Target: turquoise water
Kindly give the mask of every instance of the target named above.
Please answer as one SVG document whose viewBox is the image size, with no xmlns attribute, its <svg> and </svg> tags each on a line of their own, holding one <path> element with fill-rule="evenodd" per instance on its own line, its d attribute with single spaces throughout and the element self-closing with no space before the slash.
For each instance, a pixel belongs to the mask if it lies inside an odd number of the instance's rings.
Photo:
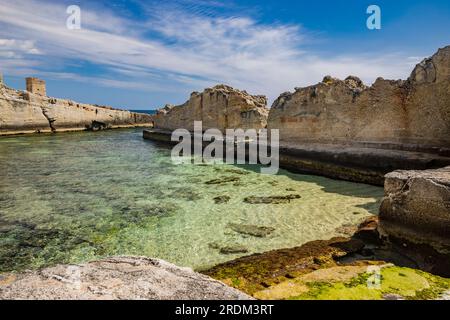
<svg viewBox="0 0 450 320">
<path fill-rule="evenodd" d="M 342 234 L 342 226 L 354 224 L 377 211 L 383 192 L 382 188 L 307 175 L 292 174 L 282 170 L 277 176 L 261 175 L 256 167 L 221 165 L 172 165 L 168 148 L 142 139 L 142 130 L 127 129 L 92 133 L 87 132 L 0 138 L 0 271 L 18 270 L 41 267 L 59 263 L 76 263 L 106 256 L 132 254 L 161 258 L 183 266 L 202 268 L 252 253 L 300 245 L 310 240 L 325 239 Z M 264 197 L 297 195 L 301 197 L 282 204 L 253 204 L 243 201 L 248 196 Z M 266 228 L 272 232 L 264 237 L 236 232 L 236 225 L 251 225 Z M 233 247 L 245 252 L 226 254 L 223 247 Z M 216 196 L 226 201 L 215 201 Z M 214 178 L 223 183 L 214 184 Z"/>
</svg>

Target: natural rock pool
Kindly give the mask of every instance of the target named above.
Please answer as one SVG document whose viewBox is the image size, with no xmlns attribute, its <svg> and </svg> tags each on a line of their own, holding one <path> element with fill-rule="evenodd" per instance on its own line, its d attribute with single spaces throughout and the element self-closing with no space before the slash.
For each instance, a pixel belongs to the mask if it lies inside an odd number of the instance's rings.
<svg viewBox="0 0 450 320">
<path fill-rule="evenodd" d="M 379 187 L 336 180 L 315 176 L 294 174 L 281 170 L 277 176 L 261 175 L 255 166 L 205 165 L 173 165 L 170 158 L 170 149 L 142 139 L 142 129 L 129 129 L 91 133 L 87 132 L 0 138 L 0 272 L 42 267 L 58 263 L 75 263 L 113 255 L 142 255 L 164 259 L 178 265 L 196 268 L 203 268 L 253 253 L 300 245 L 308 241 L 341 235 L 350 226 L 377 212 L 383 189 Z"/>
</svg>

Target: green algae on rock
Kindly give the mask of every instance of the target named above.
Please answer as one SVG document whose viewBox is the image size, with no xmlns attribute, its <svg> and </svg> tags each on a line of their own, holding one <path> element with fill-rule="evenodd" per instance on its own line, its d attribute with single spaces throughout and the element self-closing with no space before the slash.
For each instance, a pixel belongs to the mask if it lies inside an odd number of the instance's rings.
<svg viewBox="0 0 450 320">
<path fill-rule="evenodd" d="M 445 291 L 450 289 L 450 279 L 442 278 L 419 270 L 395 266 L 380 267 L 380 283 L 378 287 L 369 286 L 367 283 L 372 274 L 363 272 L 348 281 L 342 282 L 334 281 L 305 283 L 309 289 L 297 296 L 284 297 L 284 299 L 291 299 L 338 300 L 373 300 L 388 299 L 392 297 L 399 299 L 421 300 L 438 299 Z"/>
<path fill-rule="evenodd" d="M 269 251 L 261 254 L 255 254 L 218 265 L 208 270 L 204 270 L 203 273 L 231 285 L 238 283 L 237 289 L 241 290 L 251 295 L 255 293 L 299 275 L 307 273 L 325 266 L 336 266 L 334 258 L 341 257 L 351 253 L 356 252 L 362 249 L 364 245 L 362 241 L 340 237 L 329 240 L 320 240 L 309 242 L 299 247 Z"/>
</svg>

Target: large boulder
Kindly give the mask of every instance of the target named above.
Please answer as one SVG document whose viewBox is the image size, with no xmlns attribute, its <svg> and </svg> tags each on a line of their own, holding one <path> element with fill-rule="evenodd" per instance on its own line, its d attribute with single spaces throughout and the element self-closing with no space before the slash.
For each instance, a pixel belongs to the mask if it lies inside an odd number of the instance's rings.
<svg viewBox="0 0 450 320">
<path fill-rule="evenodd" d="M 390 238 L 404 240 L 409 243 L 430 245 L 437 251 L 450 256 L 450 166 L 442 169 L 418 171 L 406 171 L 400 170 L 387 174 L 385 178 L 385 195 L 380 208 L 380 230 Z"/>
<path fill-rule="evenodd" d="M 194 127 L 194 121 L 202 121 L 203 129 L 216 128 L 221 130 L 237 128 L 246 129 L 252 128 L 257 129 L 265 128 L 267 123 L 267 118 L 269 111 L 266 107 L 267 103 L 266 97 L 250 95 L 245 91 L 241 91 L 225 85 L 218 85 L 214 87 L 205 89 L 202 93 L 197 92 L 193 92 L 187 102 L 179 106 L 167 105 L 163 108 L 159 110 L 154 118 L 154 127 L 158 129 L 169 130 L 174 130 L 180 128 L 188 129 L 192 131 Z"/>
<path fill-rule="evenodd" d="M 161 260 L 142 257 L 115 257 L 78 265 L 60 265 L 37 271 L 32 271 L 20 274 L 10 274 L 0 275 L 0 299 L 84 299 L 94 300 L 101 299 L 178 299 L 182 300 L 219 299 L 251 299 L 251 297 L 218 281 L 195 272 L 188 268 L 182 268 Z"/>
</svg>

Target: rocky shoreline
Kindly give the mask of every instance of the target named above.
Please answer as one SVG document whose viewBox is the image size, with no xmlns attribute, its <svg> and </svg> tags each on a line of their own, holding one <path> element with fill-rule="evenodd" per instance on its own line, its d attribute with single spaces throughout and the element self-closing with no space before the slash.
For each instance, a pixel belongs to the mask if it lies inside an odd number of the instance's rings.
<svg viewBox="0 0 450 320">
<path fill-rule="evenodd" d="M 372 217 L 362 223 L 351 237 L 339 237 L 328 240 L 320 240 L 309 242 L 299 247 L 271 251 L 244 257 L 221 264 L 201 272 L 242 291 L 258 299 L 321 300 L 354 300 L 382 299 L 387 300 L 416 300 L 445 299 L 450 289 L 450 279 L 420 270 L 419 263 L 407 256 L 403 250 L 382 239 L 378 231 L 378 218 Z M 428 261 L 428 265 L 420 266 L 431 271 L 435 266 L 432 261 Z"/>
<path fill-rule="evenodd" d="M 194 92 L 186 103 L 180 106 L 166 106 L 153 117 L 50 98 L 29 92 L 19 92 L 1 85 L 0 108 L 5 115 L 0 132 L 22 131 L 53 132 L 72 128 L 97 130 L 115 126 L 153 123 L 156 129 L 143 131 L 144 138 L 169 143 L 171 130 L 181 127 L 191 131 L 194 120 L 203 121 L 206 128 L 267 128 L 280 130 L 281 146 L 281 166 L 290 170 L 385 186 L 385 195 L 380 210 L 379 221 L 375 218 L 364 221 L 351 236 L 309 242 L 299 247 L 284 249 L 243 257 L 202 271 L 206 276 L 155 259 L 134 257 L 111 258 L 76 266 L 61 266 L 20 274 L 8 274 L 0 276 L 0 299 L 34 298 L 41 299 L 173 299 L 335 299 L 446 299 L 450 291 L 450 111 L 450 45 L 416 66 L 407 80 L 398 81 L 379 79 L 369 88 L 353 75 L 342 81 L 328 76 L 319 84 L 280 95 L 270 110 L 266 108 L 267 99 L 222 85 L 207 89 L 201 93 Z M 263 236 L 272 230 L 245 225 L 229 225 L 234 231 L 253 236 Z M 245 200 L 249 204 L 296 200 L 296 194 L 285 197 L 250 197 Z M 245 247 L 216 247 L 222 253 L 244 253 Z M 69 283 L 64 275 L 68 269 L 73 270 L 78 280 Z M 215 198 L 216 203 L 226 202 L 228 198 Z M 215 179 L 206 183 L 210 185 L 221 183 Z M 226 286 L 217 280 L 242 291 L 242 293 Z"/>
<path fill-rule="evenodd" d="M 359 299 L 410 300 L 448 299 L 450 288 L 450 268 L 449 261 L 447 224 L 450 187 L 449 167 L 435 172 L 396 171 L 386 177 L 385 197 L 378 216 L 373 216 L 365 220 L 358 226 L 346 226 L 342 233 L 348 236 L 312 241 L 298 247 L 282 249 L 246 256 L 199 271 L 203 276 L 187 268 L 181 268 L 157 259 L 141 257 L 113 257 L 78 265 L 60 265 L 39 270 L 20 273 L 9 273 L 0 275 L 0 299 L 301 299 Z M 253 237 L 265 237 L 272 232 L 273 228 L 244 224 L 229 224 L 228 228 L 236 232 Z M 218 245 L 221 254 L 246 253 L 239 247 L 222 247 Z M 417 225 L 427 213 L 430 218 L 424 220 L 432 229 L 431 235 L 427 235 L 428 226 Z M 261 203 L 286 199 L 251 199 Z M 440 238 L 433 237 L 440 234 Z"/>
<path fill-rule="evenodd" d="M 146 299 L 161 300 L 247 300 L 253 298 L 218 281 L 195 272 L 188 268 L 181 268 L 162 260 L 143 257 L 126 256 L 128 257 L 114 257 L 77 265 L 59 265 L 37 271 L 32 271 L 20 274 L 13 273 L 0 275 L 0 299 L 73 300 L 111 300 L 115 299 L 136 300 Z"/>
<path fill-rule="evenodd" d="M 182 128 L 192 131 L 194 121 L 202 121 L 204 130 L 211 128 L 225 129 L 250 128 L 258 130 L 263 128 L 279 130 L 280 144 L 280 166 L 294 172 L 318 174 L 333 178 L 379 185 L 384 184 L 384 175 L 395 170 L 419 170 L 434 169 L 450 165 L 450 45 L 437 51 L 432 57 L 425 59 L 414 68 L 407 80 L 386 80 L 379 77 L 370 88 L 354 75 L 341 80 L 326 75 L 321 83 L 281 94 L 269 110 L 265 107 L 268 99 L 223 85 L 205 89 L 203 93 L 194 92 L 185 104 L 178 106 L 169 105 L 159 110 L 154 118 L 154 129 L 144 131 L 143 138 L 169 143 L 172 130 Z"/>
<path fill-rule="evenodd" d="M 106 106 L 102 106 L 80 103 L 69 100 L 49 97 L 45 95 L 45 83 L 38 79 L 32 78 L 27 78 L 27 91 L 20 91 L 8 87 L 0 81 L 0 136 L 5 135 L 11 135 L 37 133 L 48 133 L 89 130 L 94 131 L 106 129 L 140 127 L 151 127 L 153 123 L 151 115 L 116 109 Z M 37 88 L 30 86 L 30 81 L 39 81 L 40 86 Z"/>
<path fill-rule="evenodd" d="M 292 172 L 319 175 L 336 179 L 369 184 L 383 186 L 386 174 L 394 170 L 422 170 L 445 167 L 450 165 L 450 157 L 440 155 L 436 153 L 390 149 L 381 147 L 375 148 L 330 144 L 300 144 L 286 143 L 282 141 L 279 150 L 279 162 L 280 168 L 286 169 Z M 171 145 L 179 143 L 171 141 L 171 131 L 153 128 L 143 130 L 143 138 L 146 139 Z M 224 141 L 224 150 L 226 145 Z"/>
<path fill-rule="evenodd" d="M 97 300 L 131 299 L 230 300 L 248 300 L 252 299 L 275 300 L 285 299 L 292 300 L 374 300 L 447 300 L 450 292 L 450 278 L 445 278 L 419 269 L 432 270 L 435 266 L 432 260 L 420 266 L 418 262 L 405 255 L 403 250 L 382 239 L 379 233 L 378 218 L 374 216 L 361 223 L 354 234 L 348 237 L 338 237 L 327 240 L 312 241 L 298 247 L 275 250 L 243 257 L 197 272 L 158 259 L 130 256 L 112 257 L 77 265 L 59 265 L 40 270 L 20 273 L 9 273 L 0 275 L 0 299 L 28 299 L 49 300 L 68 299 Z"/>
</svg>

